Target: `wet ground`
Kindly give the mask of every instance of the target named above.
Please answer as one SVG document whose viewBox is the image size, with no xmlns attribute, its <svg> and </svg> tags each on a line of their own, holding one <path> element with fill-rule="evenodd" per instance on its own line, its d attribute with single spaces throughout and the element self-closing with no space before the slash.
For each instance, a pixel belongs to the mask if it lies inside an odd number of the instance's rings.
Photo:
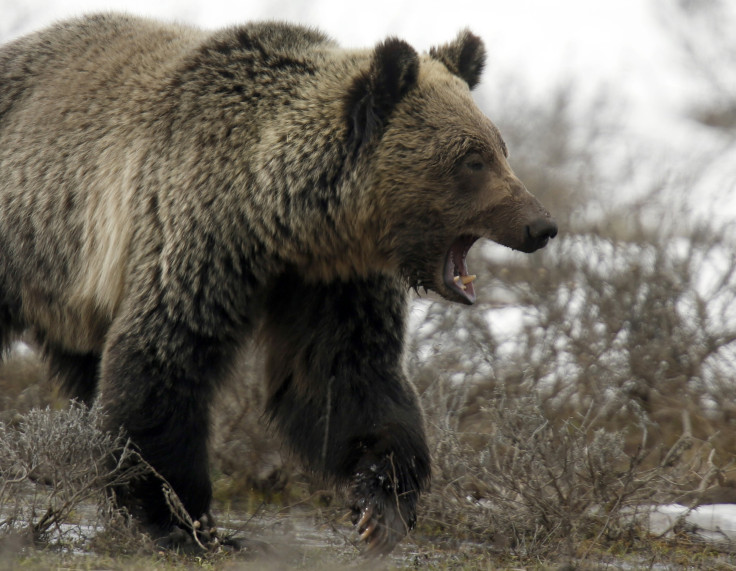
<svg viewBox="0 0 736 571">
<path fill-rule="evenodd" d="M 140 562 L 151 558 L 169 568 L 189 568 L 195 561 L 195 566 L 230 569 L 268 569 L 317 568 L 322 569 L 363 568 L 400 568 L 415 567 L 421 562 L 428 563 L 430 556 L 412 536 L 408 538 L 389 556 L 378 561 L 367 561 L 361 557 L 361 546 L 346 509 L 302 507 L 279 508 L 265 505 L 258 508 L 252 513 L 244 509 L 215 512 L 220 537 L 234 537 L 243 547 L 238 553 L 224 548 L 221 553 L 192 558 L 191 554 L 178 558 L 176 554 L 159 550 L 150 551 L 150 546 L 140 543 L 141 552 L 137 553 L 129 538 L 121 539 L 120 552 L 128 554 L 119 556 L 121 569 L 127 569 L 126 564 L 136 568 L 140 563 L 130 563 L 131 558 Z M 95 505 L 82 503 L 73 513 L 73 522 L 60 524 L 50 531 L 44 539 L 44 543 L 33 548 L 25 547 L 3 552 L 0 544 L 0 568 L 40 568 L 57 567 L 86 568 L 89 563 L 95 568 L 110 566 L 99 562 L 98 558 L 103 557 L 107 561 L 115 561 L 116 535 L 107 535 L 102 543 L 98 538 L 105 534 Z M 59 557 L 58 564 L 49 562 L 53 554 Z"/>
<path fill-rule="evenodd" d="M 117 544 L 114 534 L 101 543 L 98 538 L 105 534 L 95 505 L 84 504 L 74 511 L 72 523 L 61 524 L 50 532 L 44 545 L 3 551 L 0 543 L 0 569 L 113 569 L 124 571 L 143 568 L 164 571 L 183 569 L 265 570 L 298 569 L 462 569 L 558 569 L 565 568 L 596 569 L 672 569 L 676 568 L 735 569 L 736 563 L 732 549 L 713 551 L 680 541 L 679 546 L 663 541 L 653 542 L 651 551 L 617 552 L 596 551 L 588 560 L 566 563 L 563 558 L 553 561 L 516 560 L 497 545 L 446 540 L 442 543 L 419 532 L 411 534 L 385 559 L 367 561 L 361 557 L 361 546 L 346 509 L 334 507 L 324 508 L 301 505 L 284 508 L 264 504 L 251 509 L 242 508 L 216 511 L 220 536 L 233 536 L 243 544 L 240 552 L 223 549 L 218 553 L 184 555 L 151 548 L 150 544 L 131 545 L 130 538 Z"/>
</svg>

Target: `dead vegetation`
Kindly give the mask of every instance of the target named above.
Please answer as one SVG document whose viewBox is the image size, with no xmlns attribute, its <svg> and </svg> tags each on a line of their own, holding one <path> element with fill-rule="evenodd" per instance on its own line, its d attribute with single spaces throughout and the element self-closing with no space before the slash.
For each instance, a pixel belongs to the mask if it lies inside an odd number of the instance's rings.
<svg viewBox="0 0 736 571">
<path fill-rule="evenodd" d="M 102 432 L 98 427 L 101 414 L 96 410 L 73 403 L 68 408 L 57 411 L 49 409 L 32 409 L 12 422 L 0 424 L 0 536 L 5 544 L 28 545 L 55 542 L 67 542 L 69 537 L 88 537 L 103 529 L 106 524 L 119 524 L 119 519 L 109 498 L 109 491 L 112 487 L 126 484 L 133 478 L 145 472 L 146 467 L 141 464 L 130 444 L 123 436 Z M 84 519 L 77 512 L 85 506 L 99 511 Z M 81 534 L 82 519 L 87 530 Z"/>
</svg>

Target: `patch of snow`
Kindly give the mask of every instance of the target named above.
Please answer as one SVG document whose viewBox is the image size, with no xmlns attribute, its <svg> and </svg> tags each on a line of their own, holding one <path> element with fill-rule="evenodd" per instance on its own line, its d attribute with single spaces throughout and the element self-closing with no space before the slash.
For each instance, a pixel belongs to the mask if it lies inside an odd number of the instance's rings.
<svg viewBox="0 0 736 571">
<path fill-rule="evenodd" d="M 649 514 L 649 530 L 657 536 L 671 531 L 673 526 L 684 516 L 686 524 L 694 527 L 694 532 L 704 540 L 715 541 L 732 540 L 736 539 L 736 504 L 721 504 L 703 505 L 691 510 L 679 504 L 670 504 L 655 507 Z"/>
</svg>

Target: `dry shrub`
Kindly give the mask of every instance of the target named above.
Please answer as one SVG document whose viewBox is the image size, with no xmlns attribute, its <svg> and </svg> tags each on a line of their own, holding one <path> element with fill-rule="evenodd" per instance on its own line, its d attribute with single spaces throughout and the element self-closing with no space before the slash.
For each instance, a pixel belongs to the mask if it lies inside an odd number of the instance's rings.
<svg viewBox="0 0 736 571">
<path fill-rule="evenodd" d="M 108 492 L 112 487 L 126 484 L 146 471 L 126 438 L 100 431 L 100 411 L 96 408 L 89 409 L 73 402 L 68 408 L 60 411 L 34 409 L 23 415 L 14 424 L 0 423 L 0 534 L 6 541 L 45 542 L 78 543 L 90 538 L 108 522 L 116 522 L 121 518 L 111 506 Z M 99 510 L 96 517 L 80 517 L 85 512 Z M 71 525 L 85 519 L 85 527 Z M 118 522 L 115 527 L 123 528 Z"/>
<path fill-rule="evenodd" d="M 682 410 L 687 410 L 693 419 L 695 435 L 704 440 L 732 423 L 734 394 L 730 373 L 736 363 L 736 261 L 730 253 L 734 245 L 727 233 L 705 231 L 687 237 L 656 235 L 639 242 L 576 236 L 561 242 L 547 256 L 541 272 L 539 267 L 517 267 L 506 273 L 506 291 L 513 292 L 525 319 L 511 351 L 504 355 L 485 356 L 495 362 L 498 375 L 493 384 L 502 383 L 510 393 L 538 393 L 548 406 L 561 414 L 597 408 L 613 428 L 637 424 L 629 409 L 611 406 L 611 402 L 634 400 L 646 413 L 658 440 L 669 446 L 677 439 Z M 721 451 L 730 454 L 736 453 L 736 442 L 720 436 Z"/>
<path fill-rule="evenodd" d="M 429 433 L 434 452 L 433 487 L 423 503 L 424 526 L 447 537 L 492 545 L 501 552 L 532 558 L 560 556 L 583 559 L 593 547 L 601 547 L 613 540 L 645 540 L 647 536 L 636 514 L 645 515 L 651 506 L 683 496 L 678 482 L 692 482 L 690 500 L 695 506 L 701 492 L 711 484 L 719 471 L 702 459 L 711 446 L 694 440 L 687 424 L 680 433 L 680 438 L 663 454 L 649 442 L 646 414 L 632 401 L 618 403 L 641 420 L 637 430 L 641 443 L 633 453 L 626 450 L 625 430 L 612 431 L 596 425 L 599 419 L 591 408 L 586 415 L 552 416 L 536 396 L 507 397 L 499 394 L 474 416 L 493 427 L 489 432 L 475 432 L 462 428 L 464 409 L 449 410 L 443 382 L 438 379 L 424 394 L 425 404 L 438 419 L 429 421 Z"/>
</svg>

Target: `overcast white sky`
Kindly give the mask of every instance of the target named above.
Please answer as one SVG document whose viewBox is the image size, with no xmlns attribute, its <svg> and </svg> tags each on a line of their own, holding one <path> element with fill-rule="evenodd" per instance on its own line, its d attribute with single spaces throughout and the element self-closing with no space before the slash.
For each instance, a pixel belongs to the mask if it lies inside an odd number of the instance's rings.
<svg viewBox="0 0 736 571">
<path fill-rule="evenodd" d="M 356 2 L 344 0 L 34 0 L 0 2 L 5 23 L 0 25 L 0 32 L 16 35 L 47 24 L 54 20 L 100 10 L 122 10 L 134 13 L 195 23 L 207 27 L 217 27 L 254 19 L 277 18 L 308 24 L 321 28 L 347 47 L 368 47 L 388 35 L 399 35 L 421 50 L 452 38 L 460 28 L 468 27 L 483 37 L 489 47 L 491 69 L 485 80 L 492 81 L 492 66 L 514 69 L 532 81 L 535 88 L 556 82 L 570 74 L 582 74 L 593 80 L 614 78 L 624 74 L 659 80 L 660 70 L 674 66 L 663 46 L 662 35 L 650 0 L 513 0 L 453 0 L 441 2 L 422 0 L 375 0 Z"/>
</svg>

